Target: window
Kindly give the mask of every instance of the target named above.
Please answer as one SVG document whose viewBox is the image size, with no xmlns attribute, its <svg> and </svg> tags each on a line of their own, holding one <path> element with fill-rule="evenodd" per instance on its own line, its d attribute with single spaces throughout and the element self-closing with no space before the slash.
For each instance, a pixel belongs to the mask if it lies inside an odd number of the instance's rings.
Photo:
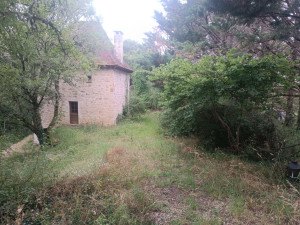
<svg viewBox="0 0 300 225">
<path fill-rule="evenodd" d="M 78 113 L 78 102 L 70 102 L 71 110 L 72 113 Z"/>
</svg>

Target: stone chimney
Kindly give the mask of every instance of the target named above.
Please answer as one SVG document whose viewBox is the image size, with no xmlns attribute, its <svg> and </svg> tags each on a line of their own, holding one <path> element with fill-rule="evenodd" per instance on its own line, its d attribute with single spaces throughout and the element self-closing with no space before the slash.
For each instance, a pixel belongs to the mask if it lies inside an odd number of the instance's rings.
<svg viewBox="0 0 300 225">
<path fill-rule="evenodd" d="M 122 63 L 123 63 L 123 32 L 121 31 L 113 31 L 115 32 L 114 41 L 115 54 L 118 60 Z"/>
</svg>

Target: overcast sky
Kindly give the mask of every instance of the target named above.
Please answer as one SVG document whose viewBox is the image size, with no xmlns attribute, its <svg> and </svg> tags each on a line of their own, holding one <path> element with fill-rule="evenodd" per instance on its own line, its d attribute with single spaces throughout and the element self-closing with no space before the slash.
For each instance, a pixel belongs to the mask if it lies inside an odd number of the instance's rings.
<svg viewBox="0 0 300 225">
<path fill-rule="evenodd" d="M 162 7 L 159 0 L 94 0 L 94 6 L 97 14 L 102 18 L 102 22 L 103 26 L 110 38 L 114 37 L 113 36 L 113 31 L 118 30 L 123 31 L 124 35 L 124 39 L 130 39 L 135 40 L 141 42 L 144 37 L 144 33 L 152 30 L 152 28 L 157 24 L 153 18 L 155 10 L 159 11 L 163 11 Z"/>
</svg>

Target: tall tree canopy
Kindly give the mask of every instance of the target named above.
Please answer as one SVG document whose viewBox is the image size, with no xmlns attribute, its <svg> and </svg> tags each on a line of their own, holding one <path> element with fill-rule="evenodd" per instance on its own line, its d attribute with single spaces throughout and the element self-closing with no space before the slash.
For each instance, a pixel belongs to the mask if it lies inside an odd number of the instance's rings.
<svg viewBox="0 0 300 225">
<path fill-rule="evenodd" d="M 41 145 L 45 143 L 47 130 L 45 131 L 42 125 L 40 110 L 45 103 L 53 102 L 54 112 L 54 116 L 48 130 L 54 125 L 58 115 L 59 99 L 59 81 L 62 80 L 69 82 L 72 74 L 76 74 L 76 71 L 89 68 L 89 62 L 76 45 L 73 39 L 73 31 L 74 25 L 83 19 L 87 20 L 92 15 L 91 4 L 91 0 L 5 0 L 0 2 L 0 49 L 1 53 L 0 60 L 0 111 L 19 120 L 33 132 L 37 135 Z"/>
<path fill-rule="evenodd" d="M 208 10 L 205 0 L 188 0 L 184 3 L 178 0 L 164 0 L 162 1 L 166 14 L 156 12 L 155 17 L 159 25 L 159 28 L 167 34 L 173 45 L 178 54 L 179 53 L 187 52 L 189 57 L 199 58 L 206 54 L 219 54 L 219 51 L 223 50 L 227 50 L 234 47 L 237 47 L 238 43 L 230 28 L 236 24 L 235 19 L 230 17 L 222 17 Z"/>
<path fill-rule="evenodd" d="M 248 0 L 239 1 L 223 0 L 214 0 L 206 2 L 209 9 L 224 16 L 225 15 L 233 16 L 238 19 L 239 24 L 243 24 L 252 32 L 244 33 L 240 31 L 237 34 L 246 47 L 252 46 L 253 51 L 257 54 L 263 54 L 267 53 L 278 54 L 283 51 L 290 51 L 290 56 L 288 57 L 292 60 L 300 60 L 300 2 L 297 0 L 256 0 L 252 1 Z M 292 125 L 294 116 L 293 101 L 296 92 L 300 93 L 300 88 L 297 82 L 288 92 L 286 115 L 286 125 Z M 298 115 L 298 129 L 300 126 L 300 108 L 299 106 Z M 300 64 L 295 64 L 296 68 L 300 71 Z"/>
<path fill-rule="evenodd" d="M 235 48 L 244 53 L 250 53 L 256 57 L 262 57 L 269 54 L 280 55 L 285 51 L 287 58 L 294 61 L 300 59 L 300 44 L 299 40 L 300 34 L 300 2 L 296 0 L 244 0 L 240 1 L 226 0 L 189 0 L 185 1 L 173 0 L 162 0 L 166 13 L 167 14 L 157 13 L 156 18 L 160 28 L 167 34 L 170 41 L 169 46 L 174 49 L 179 56 L 195 60 L 197 60 L 207 54 L 212 55 L 225 55 L 231 48 Z M 287 96 L 286 113 L 286 125 L 293 125 L 294 110 L 293 107 L 294 97 L 299 95 L 299 85 L 295 82 L 293 86 L 287 92 L 282 94 Z M 296 62 L 295 66 L 299 71 L 300 66 Z M 297 123 L 300 128 L 300 115 Z M 287 79 L 293 80 L 286 76 Z"/>
<path fill-rule="evenodd" d="M 213 0 L 206 3 L 208 9 L 223 16 L 233 16 L 239 19 L 239 24 L 244 24 L 252 29 L 253 32 L 249 33 L 248 39 L 254 35 L 256 35 L 256 41 L 262 44 L 270 44 L 275 41 L 279 42 L 287 46 L 292 50 L 294 59 L 300 56 L 299 42 L 300 40 L 300 2 L 297 0 L 245 0 L 241 1 L 221 0 Z M 276 52 L 277 48 L 272 50 Z M 268 51 L 272 51 L 271 47 Z"/>
<path fill-rule="evenodd" d="M 225 0 L 188 0 L 184 2 L 177 0 L 162 0 L 166 14 L 156 13 L 155 17 L 161 30 L 165 31 L 169 36 L 171 40 L 175 40 L 182 43 L 188 41 L 195 45 L 201 43 L 199 50 L 206 50 L 206 53 L 211 53 L 212 50 L 236 47 L 255 54 L 277 53 L 283 50 L 291 50 L 293 53 L 293 59 L 299 58 L 299 40 L 300 4 L 298 0 L 245 0 L 241 1 Z"/>
</svg>

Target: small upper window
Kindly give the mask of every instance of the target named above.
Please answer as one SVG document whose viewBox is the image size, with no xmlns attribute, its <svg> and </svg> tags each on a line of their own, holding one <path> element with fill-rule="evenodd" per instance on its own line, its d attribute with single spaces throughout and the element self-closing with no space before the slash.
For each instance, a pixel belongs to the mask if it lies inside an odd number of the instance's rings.
<svg viewBox="0 0 300 225">
<path fill-rule="evenodd" d="M 87 83 L 92 83 L 92 76 L 87 76 Z"/>
</svg>

